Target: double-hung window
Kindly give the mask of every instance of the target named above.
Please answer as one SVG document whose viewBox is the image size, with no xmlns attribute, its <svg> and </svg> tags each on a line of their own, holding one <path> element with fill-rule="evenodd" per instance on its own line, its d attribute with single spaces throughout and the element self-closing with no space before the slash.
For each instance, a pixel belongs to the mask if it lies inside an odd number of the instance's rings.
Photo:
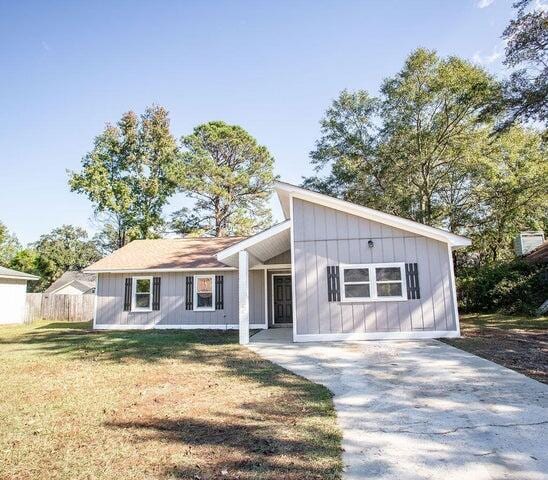
<svg viewBox="0 0 548 480">
<path fill-rule="evenodd" d="M 215 310 L 215 292 L 214 288 L 215 282 L 215 275 L 196 275 L 194 278 L 195 287 L 194 292 L 194 310 L 201 311 L 210 311 Z"/>
<path fill-rule="evenodd" d="M 343 301 L 352 302 L 406 300 L 405 267 L 404 263 L 381 263 L 377 264 L 365 264 L 341 265 L 340 269 L 342 276 L 341 282 L 342 298 Z"/>
<path fill-rule="evenodd" d="M 134 286 L 133 290 L 132 307 L 132 311 L 151 311 L 152 303 L 152 277 L 134 277 L 133 280 Z"/>
</svg>

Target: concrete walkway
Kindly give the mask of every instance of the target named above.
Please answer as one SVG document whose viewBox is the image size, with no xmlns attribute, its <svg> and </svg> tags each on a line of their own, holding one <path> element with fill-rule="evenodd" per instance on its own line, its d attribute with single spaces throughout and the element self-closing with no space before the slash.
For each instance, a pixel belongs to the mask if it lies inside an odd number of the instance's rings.
<svg viewBox="0 0 548 480">
<path fill-rule="evenodd" d="M 331 390 L 343 435 L 345 478 L 351 480 L 372 478 L 386 480 L 412 480 L 427 479 L 456 480 L 548 479 L 548 386 L 490 362 L 437 341 L 376 341 L 345 343 L 290 343 L 291 333 L 290 329 L 274 329 L 261 332 L 252 338 L 249 347 L 268 359 Z"/>
</svg>

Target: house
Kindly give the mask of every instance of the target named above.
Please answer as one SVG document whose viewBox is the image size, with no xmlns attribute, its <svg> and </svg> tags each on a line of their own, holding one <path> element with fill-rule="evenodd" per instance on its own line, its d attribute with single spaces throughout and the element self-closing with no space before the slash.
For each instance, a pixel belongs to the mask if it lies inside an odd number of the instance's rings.
<svg viewBox="0 0 548 480">
<path fill-rule="evenodd" d="M 48 295 L 59 294 L 82 295 L 95 293 L 95 284 L 96 278 L 95 274 L 92 274 L 79 271 L 66 271 L 43 292 Z"/>
<path fill-rule="evenodd" d="M 514 248 L 516 256 L 520 257 L 528 255 L 531 252 L 539 247 L 545 242 L 544 233 L 543 231 L 525 231 L 519 233 L 514 239 Z"/>
<path fill-rule="evenodd" d="M 286 220 L 249 238 L 190 238 L 134 241 L 85 269 L 98 275 L 94 329 L 137 329 L 150 328 L 173 329 L 239 329 L 240 343 L 249 342 L 249 330 L 291 326 L 294 342 L 357 339 L 396 339 L 454 337 L 460 335 L 452 257 L 452 250 L 470 245 L 469 239 L 439 229 L 277 181 L 275 189 Z"/>
<path fill-rule="evenodd" d="M 3 306 L 0 315 L 0 324 L 19 324 L 24 322 L 26 296 L 27 288 L 27 282 L 38 280 L 39 277 L 0 266 L 0 304 Z"/>
</svg>

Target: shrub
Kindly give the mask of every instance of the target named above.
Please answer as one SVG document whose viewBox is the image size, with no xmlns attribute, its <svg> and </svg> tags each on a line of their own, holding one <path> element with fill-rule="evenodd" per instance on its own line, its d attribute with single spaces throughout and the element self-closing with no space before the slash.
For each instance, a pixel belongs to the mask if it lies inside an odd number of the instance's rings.
<svg viewBox="0 0 548 480">
<path fill-rule="evenodd" d="M 548 298 L 548 265 L 532 265 L 519 260 L 508 262 L 501 262 L 480 267 L 468 267 L 457 274 L 457 286 L 460 308 L 465 311 L 484 312 L 498 312 L 511 314 L 522 313 L 533 315 L 541 304 Z"/>
</svg>

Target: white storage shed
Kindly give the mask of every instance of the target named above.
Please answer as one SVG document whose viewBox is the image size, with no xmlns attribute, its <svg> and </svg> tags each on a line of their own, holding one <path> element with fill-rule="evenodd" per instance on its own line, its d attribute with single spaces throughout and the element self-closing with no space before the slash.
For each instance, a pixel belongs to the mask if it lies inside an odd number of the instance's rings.
<svg viewBox="0 0 548 480">
<path fill-rule="evenodd" d="M 0 324 L 18 324 L 23 323 L 24 319 L 27 285 L 27 281 L 34 281 L 39 279 L 39 277 L 0 266 L 0 303 L 3 307 L 0 313 Z"/>
</svg>

